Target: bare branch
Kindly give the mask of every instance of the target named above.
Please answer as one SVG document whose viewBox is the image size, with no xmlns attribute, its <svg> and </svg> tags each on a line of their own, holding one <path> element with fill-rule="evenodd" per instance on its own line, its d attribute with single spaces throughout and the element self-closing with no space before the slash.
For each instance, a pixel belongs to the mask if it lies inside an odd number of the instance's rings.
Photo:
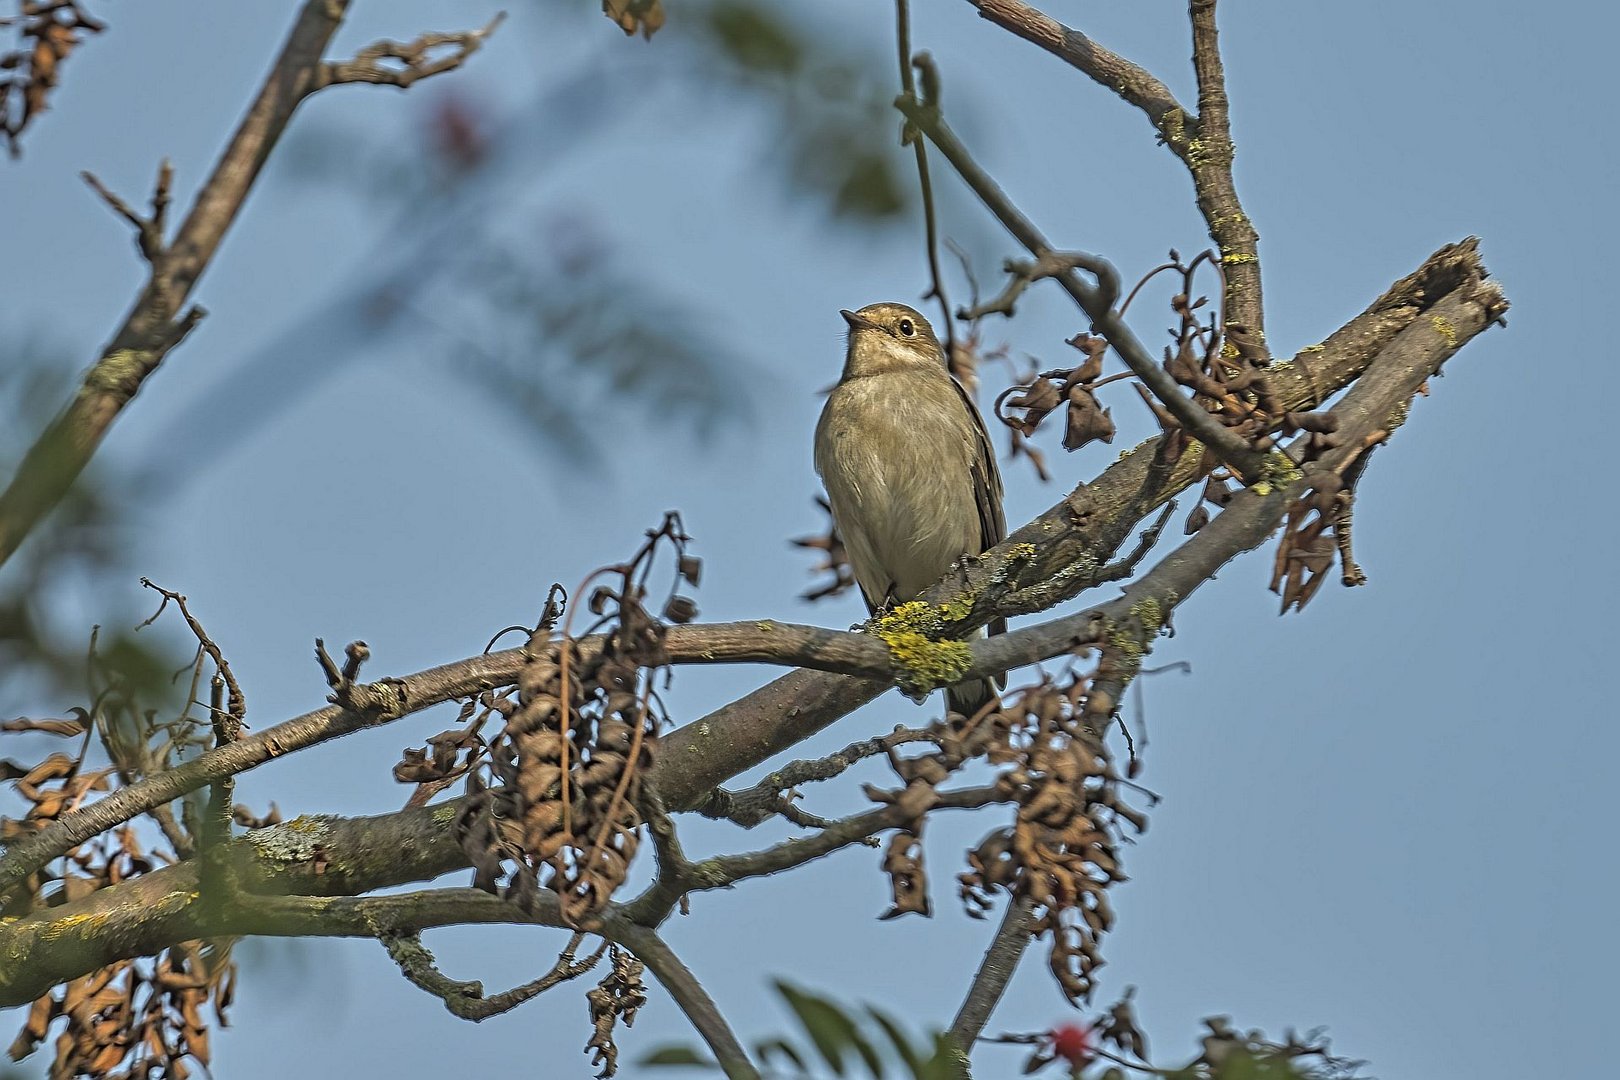
<svg viewBox="0 0 1620 1080">
<path fill-rule="evenodd" d="M 473 31 L 424 33 L 407 44 L 385 39 L 363 48 L 349 61 L 323 63 L 319 82 L 320 87 L 349 83 L 369 83 L 406 88 L 419 80 L 456 69 L 481 48 L 485 41 L 505 19 L 506 12 L 497 13 L 484 27 Z"/>
<path fill-rule="evenodd" d="M 902 144 L 913 145 L 924 212 L 926 256 L 932 285 L 924 299 L 937 298 L 942 312 L 942 325 L 945 335 L 945 353 L 950 371 L 972 391 L 977 389 L 977 371 L 964 371 L 959 366 L 954 323 L 939 260 L 937 218 L 925 142 L 911 126 L 907 125 L 902 130 Z M 895 0 L 899 67 L 902 93 L 908 96 L 917 96 L 911 61 L 909 0 Z"/>
<path fill-rule="evenodd" d="M 151 211 L 149 217 L 140 215 L 108 188 L 90 171 L 81 171 L 80 176 L 114 211 L 137 229 L 137 244 L 144 258 L 150 263 L 156 263 L 164 253 L 167 210 L 171 200 L 170 192 L 173 180 L 173 165 L 165 158 L 160 164 L 158 176 L 151 200 Z"/>
<path fill-rule="evenodd" d="M 162 174 L 150 218 L 142 219 L 120 200 L 109 199 L 117 212 L 137 225 L 143 253 L 157 252 L 148 280 L 133 307 L 65 409 L 44 430 L 22 460 L 9 486 L 0 495 L 0 564 L 4 563 L 76 480 L 119 415 L 147 379 L 205 314 L 197 305 L 181 313 L 299 104 L 330 81 L 322 55 L 347 13 L 350 0 L 306 0 L 265 81 L 169 246 L 161 246 L 162 221 L 168 197 Z M 469 43 L 464 52 L 470 55 L 477 43 Z"/>
<path fill-rule="evenodd" d="M 796 805 L 790 791 L 801 784 L 833 779 L 860 761 L 886 752 L 892 747 L 923 741 L 933 741 L 936 737 L 931 730 L 898 728 L 888 734 L 855 742 L 826 757 L 793 761 L 773 771 L 752 787 L 738 791 L 715 788 L 695 810 L 706 817 L 728 820 L 745 828 L 753 828 L 773 816 L 781 815 L 802 826 L 807 823 L 793 811 Z M 830 822 L 817 819 L 812 827 L 825 828 Z"/>
<path fill-rule="evenodd" d="M 654 974 L 707 1044 L 722 1069 L 730 1080 L 760 1080 L 760 1075 L 713 1000 L 691 972 L 661 937 L 651 929 L 626 922 L 617 929 L 618 940 L 636 954 Z"/>
<path fill-rule="evenodd" d="M 1062 24 L 1020 0 L 969 0 L 982 17 L 1065 60 L 1092 79 L 1143 111 L 1165 142 L 1180 155 L 1177 141 L 1185 142 L 1183 120 L 1189 115 L 1165 84 L 1145 69 L 1110 50 L 1082 32 Z"/>
<path fill-rule="evenodd" d="M 609 946 L 606 938 L 590 956 L 576 960 L 575 954 L 585 935 L 576 931 L 550 970 L 538 978 L 503 992 L 486 996 L 481 982 L 450 979 L 438 970 L 434 956 L 422 943 L 419 931 L 380 934 L 379 940 L 408 981 L 443 1001 L 448 1011 L 462 1019 L 479 1021 L 510 1011 L 560 983 L 580 977 L 595 967 Z"/>
<path fill-rule="evenodd" d="M 1022 956 L 1032 939 L 1029 920 L 1035 904 L 1026 897 L 1009 901 L 1002 921 L 975 974 L 967 994 L 949 1029 L 949 1036 L 964 1053 L 970 1052 L 1008 986 Z"/>
</svg>

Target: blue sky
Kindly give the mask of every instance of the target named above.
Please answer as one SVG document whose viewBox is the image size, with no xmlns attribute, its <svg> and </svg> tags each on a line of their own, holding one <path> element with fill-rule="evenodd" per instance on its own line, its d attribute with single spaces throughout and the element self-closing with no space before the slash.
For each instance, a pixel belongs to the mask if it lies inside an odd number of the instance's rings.
<svg viewBox="0 0 1620 1080">
<path fill-rule="evenodd" d="M 1357 539 L 1368 587 L 1325 590 L 1305 613 L 1278 619 L 1264 553 L 1236 562 L 1182 609 L 1154 658 L 1194 667 L 1148 684 L 1147 782 L 1166 797 L 1127 859 L 1099 1002 L 1131 984 L 1157 1060 L 1185 1061 L 1203 1015 L 1229 1012 L 1240 1027 L 1329 1026 L 1337 1048 L 1385 1079 L 1603 1074 L 1613 964 L 1615 710 L 1599 703 L 1618 589 L 1607 552 L 1614 514 L 1598 481 L 1617 376 L 1607 357 L 1614 160 L 1599 126 L 1616 16 L 1609 5 L 1369 1 L 1349 6 L 1256 1 L 1222 11 L 1240 188 L 1262 236 L 1271 346 L 1281 355 L 1321 339 L 1441 244 L 1473 233 L 1514 304 L 1509 323 L 1469 345 L 1370 469 L 1358 504 Z M 610 123 L 559 150 L 536 135 L 534 178 L 486 224 L 537 244 L 577 225 L 619 269 L 730 345 L 742 365 L 737 420 L 694 436 L 630 403 L 597 409 L 602 435 L 589 467 L 542 450 L 425 345 L 329 335 L 308 313 L 371 278 L 391 215 L 355 189 L 388 184 L 358 151 L 344 183 L 300 181 L 292 143 L 272 164 L 197 294 L 212 314 L 139 395 L 102 450 L 101 476 L 116 481 L 180 459 L 186 482 L 137 489 L 126 566 L 62 600 L 65 621 L 144 613 L 138 574 L 186 592 L 244 682 L 257 728 L 309 709 L 325 697 L 310 639 L 369 642 L 373 674 L 403 673 L 475 653 L 499 627 L 533 618 L 547 587 L 628 553 L 666 508 L 679 508 L 705 562 L 702 616 L 850 623 L 858 599 L 803 605 L 808 560 L 785 541 L 819 528 L 809 445 L 819 397 L 841 365 L 842 307 L 917 296 L 927 286 L 918 223 L 851 230 L 778 182 L 769 114 L 727 93 L 633 84 L 649 52 L 680 48 L 682 0 L 667 0 L 672 22 L 652 43 L 625 39 L 588 5 L 524 7 L 465 70 L 408 92 L 355 86 L 321 94 L 296 117 L 294 138 L 349 132 L 358 147 L 412 145 L 427 109 L 453 88 L 503 110 L 571 71 L 617 95 Z M 112 28 L 74 57 L 21 162 L 0 163 L 0 236 L 9 255 L 0 266 L 6 341 L 34 338 L 87 365 L 131 300 L 142 273 L 125 230 L 76 180 L 81 168 L 135 197 L 167 154 L 189 196 L 237 120 L 290 18 L 291 3 L 239 9 L 156 0 L 102 11 Z M 1207 247 L 1184 172 L 1137 114 L 1054 59 L 978 20 L 964 2 L 915 3 L 914 42 L 940 60 L 949 115 L 982 162 L 1057 244 L 1103 252 L 1130 277 L 1164 257 Z M 773 976 L 884 1006 L 920 1027 L 948 1023 L 993 927 L 963 918 L 950 893 L 962 853 L 1001 819 L 956 817 L 929 827 L 936 918 L 875 922 L 888 900 L 877 853 L 855 848 L 805 871 L 698 898 L 668 936 L 747 1040 L 787 1026 L 765 989 Z M 585 1004 L 570 988 L 474 1028 L 404 981 L 375 942 L 318 943 L 257 950 L 215 1054 L 222 1076 L 428 1075 L 510 1061 L 554 1077 L 587 1077 Z M 274 763 L 240 780 L 238 798 L 291 813 L 377 813 L 406 798 L 388 774 L 399 750 L 450 724 L 443 710 Z M 1091 31 L 1193 99 L 1184 8 L 1176 3 L 1054 3 L 1049 13 Z M 500 927 L 430 937 L 448 974 L 502 988 L 548 967 L 562 935 Z M 1054 485 L 1007 465 L 1009 522 L 1025 522 L 1151 429 L 1133 395 L 1117 394 L 1117 445 L 1052 456 Z M 406 1 L 360 5 L 338 48 L 484 22 L 491 6 Z M 990 338 L 1054 364 L 1081 323 L 1057 290 L 1036 289 Z M 892 53 L 890 5 L 841 0 L 802 16 L 854 56 Z M 1043 1029 L 1066 1014 L 1043 962 L 1031 954 L 989 1030 Z M 935 160 L 951 233 L 969 244 L 987 281 L 1001 256 L 1017 254 Z M 710 669 L 679 672 L 671 710 L 692 719 L 775 673 Z M 927 715 L 891 694 L 800 749 L 803 757 Z M 696 1041 L 658 993 L 622 1044 L 628 1058 L 669 1040 Z M 683 823 L 689 853 L 755 849 L 790 832 Z M 875 767 L 808 794 L 816 813 L 853 811 Z M 198 412 L 223 404 L 227 432 L 199 437 Z M 982 1054 L 984 1076 L 1017 1069 L 1015 1050 Z M 1150 341 L 1162 311 L 1143 307 L 1139 333 Z"/>
</svg>

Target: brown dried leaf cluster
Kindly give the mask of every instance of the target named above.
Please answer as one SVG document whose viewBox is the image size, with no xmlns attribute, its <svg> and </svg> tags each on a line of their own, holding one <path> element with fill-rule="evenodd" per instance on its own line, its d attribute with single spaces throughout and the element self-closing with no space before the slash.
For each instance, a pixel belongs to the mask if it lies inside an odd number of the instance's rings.
<svg viewBox="0 0 1620 1080">
<path fill-rule="evenodd" d="M 190 1072 L 187 1058 L 207 1068 L 210 1051 L 204 1007 L 212 1003 L 215 1019 L 221 1023 L 234 995 L 236 972 L 228 944 L 188 941 L 148 959 L 122 961 L 68 982 L 34 1001 L 9 1052 L 14 1061 L 33 1054 L 59 1020 L 51 1077 L 90 1076 L 115 1080 L 158 1074 L 183 1080 Z M 145 851 L 135 827 L 127 825 L 71 850 L 62 860 L 60 872 L 46 870 L 28 880 L 6 900 L 0 915 L 15 916 L 77 900 L 176 860 L 168 851 Z M 80 805 L 91 792 L 107 791 L 116 767 L 85 768 L 86 739 L 75 756 L 56 751 L 28 770 L 8 760 L 0 763 L 0 774 L 15 781 L 15 790 L 30 806 L 22 819 L 0 819 L 0 843 L 8 843 L 42 828 Z M 66 738 L 89 734 L 88 713 L 77 720 L 13 721 L 3 726 L 7 732 L 40 732 Z"/>
<path fill-rule="evenodd" d="M 1290 508 L 1277 549 L 1270 588 L 1282 597 L 1280 612 L 1286 613 L 1290 608 L 1301 610 L 1319 591 L 1337 557 L 1343 558 L 1344 570 L 1341 579 L 1345 585 L 1360 585 L 1365 579 L 1349 552 L 1350 509 L 1352 505 L 1352 489 L 1337 473 L 1325 472 L 1312 477 L 1312 484 Z"/>
<path fill-rule="evenodd" d="M 84 1076 L 116 1080 L 131 1080 L 153 1076 L 183 1080 L 192 1073 L 191 1061 L 207 1072 L 210 1061 L 209 1023 L 202 1013 L 211 1003 L 214 1021 L 225 1026 L 225 1011 L 234 999 L 236 971 L 229 944 L 191 941 L 167 949 L 151 960 L 121 961 L 70 982 L 35 1001 L 9 1053 L 15 1061 L 29 1054 L 45 1039 L 53 1022 L 61 1018 L 66 1024 L 56 1038 L 51 1078 Z M 121 830 L 127 842 L 130 829 Z"/>
<path fill-rule="evenodd" d="M 594 1032 L 585 1049 L 592 1054 L 592 1065 L 600 1069 L 597 1075 L 600 1080 L 616 1075 L 618 1052 L 613 1036 L 616 1024 L 622 1020 L 626 1028 L 632 1027 L 638 1010 L 646 1004 L 647 996 L 643 981 L 644 965 L 630 953 L 612 945 L 609 952 L 611 968 L 598 985 L 586 994 Z"/>
<path fill-rule="evenodd" d="M 28 808 L 21 819 L 0 818 L 0 846 L 31 834 L 82 806 L 91 795 L 172 769 L 187 755 L 209 742 L 209 727 L 240 719 L 240 694 L 233 681 L 227 704 L 221 671 L 229 668 L 176 594 L 164 594 L 177 600 L 200 645 L 193 659 L 172 676 L 189 676 L 188 693 L 177 716 L 149 703 L 170 675 L 150 670 L 152 660 L 122 641 L 103 651 L 93 635 L 89 655 L 91 709 L 75 708 L 71 719 L 20 719 L 0 724 L 0 731 L 13 736 L 41 735 L 79 740 L 72 753 L 53 751 L 31 767 L 0 759 L 0 780 L 9 780 Z M 59 1024 L 50 1077 L 188 1077 L 194 1063 L 208 1069 L 210 1050 L 206 1007 L 220 1025 L 234 995 L 236 972 L 229 941 L 185 941 L 150 957 L 119 961 L 56 988 L 33 1003 L 9 1052 L 14 1060 L 32 1054 Z M 207 826 L 162 805 L 148 814 L 167 843 L 149 848 L 137 826 L 128 823 L 80 845 L 0 899 L 0 917 L 16 917 L 70 903 L 198 852 Z M 209 661 L 215 662 L 209 722 L 192 715 Z M 238 806 L 234 818 L 252 828 L 280 819 L 277 809 L 261 818 Z M 92 768 L 88 755 L 98 746 L 107 764 Z"/>
<path fill-rule="evenodd" d="M 994 402 L 994 415 L 1015 433 L 1015 450 L 1030 456 L 1042 478 L 1047 479 L 1044 461 L 1033 448 L 1022 445 L 1050 414 L 1061 408 L 1065 410 L 1064 449 L 1072 452 L 1094 441 L 1110 443 L 1117 432 L 1109 411 L 1101 406 L 1095 395 L 1107 346 L 1106 339 L 1082 333 L 1069 340 L 1069 344 L 1086 354 L 1087 359 L 1077 367 L 1042 372 L 1024 384 L 1009 387 Z"/>
<path fill-rule="evenodd" d="M 663 26 L 666 17 L 661 0 L 602 0 L 603 13 L 629 36 L 639 32 L 648 39 Z"/>
<path fill-rule="evenodd" d="M 5 140 L 13 157 L 20 154 L 19 137 L 37 116 L 46 110 L 50 93 L 59 84 L 62 64 L 83 39 L 80 32 L 99 33 L 105 25 L 88 14 L 76 0 L 18 0 L 18 14 L 10 22 L 16 23 L 19 43 L 17 48 L 0 55 L 0 104 L 0 134 Z"/>
<path fill-rule="evenodd" d="M 585 927 L 625 879 L 639 845 L 643 789 L 663 719 L 653 683 L 658 670 L 668 664 L 663 642 L 667 624 L 691 619 L 696 607 L 676 590 L 681 583 L 696 584 L 700 571 L 676 516 L 670 514 L 629 562 L 602 569 L 590 580 L 609 579 L 588 593 L 587 608 L 597 618 L 585 635 L 602 634 L 601 649 L 583 649 L 565 622 L 560 638 L 552 635 L 553 609 L 533 634 L 515 692 L 484 696 L 483 705 L 504 717 L 504 727 L 488 744 L 486 762 L 474 768 L 465 764 L 479 756 L 476 726 L 436 738 L 434 761 L 409 757 L 402 765 L 437 777 L 467 767 L 469 797 L 457 818 L 456 833 L 475 870 L 475 884 L 531 909 L 543 888 L 556 894 L 568 924 Z M 649 610 L 647 582 L 656 554 L 668 546 L 676 552 L 675 582 L 658 617 Z"/>
<path fill-rule="evenodd" d="M 1072 674 L 1064 684 L 1046 680 L 1021 692 L 1014 702 L 936 727 L 937 751 L 903 760 L 891 748 L 889 760 L 908 787 L 894 794 L 867 787 L 869 798 L 910 807 L 915 819 L 892 837 L 883 862 L 891 881 L 893 905 L 884 917 L 930 912 L 921 840 L 923 818 L 933 804 L 937 785 L 971 759 L 982 758 L 1002 769 L 995 782 L 997 800 L 1016 804 L 1015 823 L 992 833 L 967 855 L 971 870 L 959 876 L 959 892 L 972 916 L 979 917 L 992 906 L 991 894 L 999 890 L 1034 903 L 1032 930 L 1050 939 L 1050 966 L 1065 996 L 1074 1003 L 1090 997 L 1093 973 L 1101 963 L 1097 940 L 1112 926 L 1113 914 L 1105 890 L 1123 878 L 1116 851 L 1125 825 L 1139 833 L 1147 824 L 1143 815 L 1123 802 L 1110 756 L 1097 736 L 1086 698 L 1095 676 Z"/>
</svg>

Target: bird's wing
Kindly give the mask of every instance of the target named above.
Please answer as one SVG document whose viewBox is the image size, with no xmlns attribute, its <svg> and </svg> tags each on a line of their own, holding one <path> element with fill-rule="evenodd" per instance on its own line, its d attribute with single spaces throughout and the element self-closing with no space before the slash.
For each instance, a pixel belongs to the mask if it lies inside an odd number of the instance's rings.
<svg viewBox="0 0 1620 1080">
<path fill-rule="evenodd" d="M 971 420 L 976 445 L 970 465 L 980 526 L 980 554 L 1005 540 L 1006 528 L 1003 506 L 1003 486 L 993 447 L 981 415 L 968 392 L 955 378 L 950 378 Z M 997 618 L 988 625 L 988 634 L 998 634 L 1007 631 L 1005 618 Z"/>
</svg>

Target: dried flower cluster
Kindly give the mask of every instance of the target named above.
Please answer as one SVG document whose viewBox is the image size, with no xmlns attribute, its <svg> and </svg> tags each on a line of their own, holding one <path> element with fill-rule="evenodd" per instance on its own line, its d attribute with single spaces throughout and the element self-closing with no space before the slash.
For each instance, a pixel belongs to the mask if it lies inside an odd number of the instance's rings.
<svg viewBox="0 0 1620 1080">
<path fill-rule="evenodd" d="M 609 951 L 611 968 L 598 985 L 586 994 L 594 1033 L 585 1048 L 592 1056 L 592 1064 L 600 1069 L 599 1078 L 616 1076 L 618 1052 L 613 1036 L 615 1025 L 621 1021 L 627 1028 L 632 1026 L 639 1010 L 647 1001 L 646 987 L 643 982 L 644 965 L 630 953 L 614 946 Z"/>
<path fill-rule="evenodd" d="M 467 772 L 469 797 L 458 816 L 455 831 L 475 870 L 475 884 L 532 910 L 542 888 L 556 894 L 567 923 L 585 927 L 623 882 L 638 848 L 644 784 L 663 718 L 653 685 L 658 669 L 668 664 L 663 643 L 667 623 L 688 621 L 696 607 L 677 591 L 680 584 L 696 584 L 701 570 L 675 515 L 669 515 L 628 562 L 604 568 L 587 581 L 587 608 L 597 620 L 586 632 L 601 643 L 587 647 L 564 626 L 560 637 L 552 635 L 560 605 L 551 604 L 527 644 L 528 656 L 514 693 L 483 695 L 484 715 L 495 711 L 506 721 L 477 768 L 468 765 L 480 751 L 476 726 L 435 737 L 431 762 L 424 751 L 412 751 L 401 765 L 405 779 L 441 779 L 460 769 Z M 676 554 L 675 582 L 658 617 L 647 608 L 648 580 L 656 555 L 668 545 Z M 589 587 L 599 577 L 612 583 Z"/>
<path fill-rule="evenodd" d="M 890 762 L 908 786 L 896 794 L 868 788 L 870 798 L 915 807 L 916 819 L 892 837 L 882 865 L 891 878 L 893 905 L 885 918 L 909 912 L 930 913 L 920 834 L 938 784 L 969 761 L 981 757 L 999 768 L 993 801 L 1012 802 L 1017 808 L 1014 824 L 991 832 L 967 857 L 971 870 L 959 875 L 959 892 L 971 915 L 979 917 L 994 905 L 990 895 L 998 890 L 1033 903 L 1032 930 L 1051 939 L 1050 965 L 1066 998 L 1076 1003 L 1090 997 L 1093 972 L 1101 963 L 1096 944 L 1114 921 L 1105 890 L 1123 877 L 1116 852 L 1124 825 L 1140 833 L 1146 818 L 1121 800 L 1118 777 L 1087 710 L 1086 695 L 1096 676 L 1072 673 L 1064 683 L 1047 679 L 1021 692 L 1014 702 L 969 718 L 955 717 L 934 729 L 938 750 L 905 760 L 890 749 Z"/>
<path fill-rule="evenodd" d="M 90 1076 L 116 1079 L 160 1074 L 182 1080 L 190 1074 L 188 1059 L 207 1068 L 211 1049 L 203 1009 L 211 1004 L 215 1019 L 221 1023 L 234 995 L 236 971 L 228 942 L 182 942 L 148 959 L 120 961 L 70 981 L 34 1001 L 9 1052 L 14 1061 L 32 1054 L 60 1021 L 50 1072 L 51 1077 Z M 8 733 L 38 732 L 65 738 L 84 737 L 76 754 L 53 752 L 30 769 L 0 760 L 0 778 L 15 780 L 15 792 L 28 803 L 22 819 L 0 819 L 0 843 L 8 843 L 39 830 L 80 805 L 91 793 L 107 791 L 120 771 L 116 765 L 88 769 L 85 759 L 93 732 L 88 713 L 77 709 L 77 719 L 19 720 L 0 725 Z M 60 872 L 42 871 L 5 899 L 0 916 L 21 916 L 38 909 L 70 903 L 176 860 L 171 850 L 145 850 L 136 827 L 127 825 L 71 850 L 62 860 Z"/>
</svg>

